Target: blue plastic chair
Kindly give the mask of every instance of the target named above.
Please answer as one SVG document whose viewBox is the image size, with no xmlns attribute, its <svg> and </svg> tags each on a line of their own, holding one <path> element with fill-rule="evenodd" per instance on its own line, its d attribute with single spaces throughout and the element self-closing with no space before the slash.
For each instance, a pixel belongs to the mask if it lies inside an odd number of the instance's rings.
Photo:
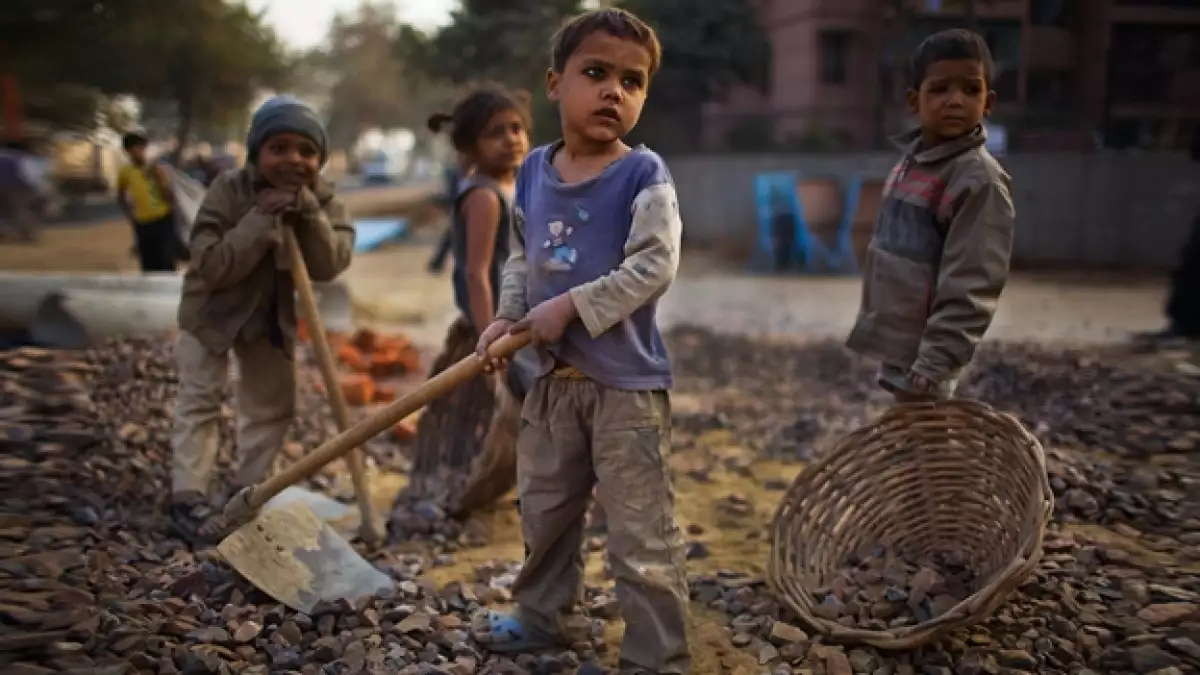
<svg viewBox="0 0 1200 675">
<path fill-rule="evenodd" d="M 838 229 L 835 247 L 830 256 L 831 269 L 838 272 L 848 274 L 857 274 L 860 270 L 853 247 L 852 236 L 853 221 L 861 198 L 865 175 L 861 173 L 855 173 L 850 179 L 846 187 L 842 219 Z"/>
<path fill-rule="evenodd" d="M 772 224 L 774 217 L 782 211 L 792 218 L 795 232 L 795 246 L 794 257 L 802 267 L 806 264 L 807 252 L 807 232 L 803 226 L 800 206 L 795 187 L 795 174 L 791 172 L 762 173 L 755 177 L 755 192 L 758 230 L 756 245 L 750 263 L 753 269 L 771 269 L 774 258 Z"/>
<path fill-rule="evenodd" d="M 802 175 L 798 172 L 774 172 L 759 174 L 755 179 L 758 226 L 757 243 L 752 265 L 757 268 L 770 268 L 773 259 L 772 218 L 784 208 L 792 218 L 795 226 L 795 247 L 794 256 L 803 272 L 823 271 L 838 274 L 857 274 L 861 269 L 853 248 L 852 232 L 854 216 L 859 206 L 864 184 L 871 175 L 864 173 L 855 173 L 846 184 L 843 212 L 832 247 L 828 246 L 812 234 L 804 217 L 804 210 L 796 186 Z"/>
</svg>

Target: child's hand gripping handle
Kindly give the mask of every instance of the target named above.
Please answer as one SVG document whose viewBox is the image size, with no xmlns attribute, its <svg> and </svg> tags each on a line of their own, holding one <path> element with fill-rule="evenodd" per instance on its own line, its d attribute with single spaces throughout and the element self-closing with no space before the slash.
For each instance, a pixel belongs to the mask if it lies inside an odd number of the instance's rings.
<svg viewBox="0 0 1200 675">
<path fill-rule="evenodd" d="M 413 392 L 400 398 L 331 439 L 287 468 L 258 485 L 246 488 L 234 496 L 225 507 L 224 516 L 235 527 L 249 521 L 263 504 L 287 487 L 313 475 L 323 467 L 374 437 L 390 429 L 398 422 L 467 381 L 480 375 L 489 361 L 496 358 L 508 358 L 530 343 L 531 337 L 529 332 L 503 336 L 489 347 L 487 358 L 472 354 L 428 380 Z"/>
</svg>

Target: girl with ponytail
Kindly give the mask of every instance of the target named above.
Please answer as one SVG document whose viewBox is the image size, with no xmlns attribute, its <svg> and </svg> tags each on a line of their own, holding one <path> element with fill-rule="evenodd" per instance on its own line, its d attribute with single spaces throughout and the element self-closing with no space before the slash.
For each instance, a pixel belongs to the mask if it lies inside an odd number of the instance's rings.
<svg viewBox="0 0 1200 675">
<path fill-rule="evenodd" d="M 473 353 L 480 331 L 493 321 L 499 295 L 501 271 L 509 253 L 516 175 L 529 149 L 528 96 L 515 95 L 499 88 L 481 88 L 465 96 L 449 114 L 438 113 L 429 117 L 427 127 L 436 134 L 447 130 L 460 161 L 450 204 L 451 224 L 447 237 L 453 258 L 452 284 L 460 317 L 450 326 L 442 353 L 434 363 L 431 376 Z M 462 502 L 495 499 L 512 485 L 468 486 L 476 457 L 513 459 L 521 404 L 528 374 L 520 358 L 503 374 L 490 374 L 462 386 L 427 407 L 418 424 L 411 488 L 401 495 L 393 511 L 392 528 L 404 527 L 406 507 L 413 498 L 440 501 L 451 513 L 480 505 Z M 515 469 L 500 474 L 515 476 Z"/>
</svg>

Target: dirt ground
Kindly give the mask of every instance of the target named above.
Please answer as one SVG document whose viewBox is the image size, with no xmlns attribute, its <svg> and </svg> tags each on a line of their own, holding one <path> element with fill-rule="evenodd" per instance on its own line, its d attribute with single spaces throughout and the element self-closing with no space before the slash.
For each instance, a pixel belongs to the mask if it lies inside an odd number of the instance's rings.
<svg viewBox="0 0 1200 675">
<path fill-rule="evenodd" d="M 699 534 L 688 537 L 707 548 L 707 557 L 690 561 L 691 573 L 728 569 L 762 575 L 770 546 L 765 531 L 780 494 L 763 487 L 768 479 L 790 482 L 803 466 L 757 459 L 726 431 L 704 434 L 694 446 L 674 455 L 680 520 Z M 750 276 L 712 258 L 697 254 L 687 257 L 681 277 L 663 303 L 665 324 L 698 323 L 720 330 L 790 339 L 844 335 L 850 326 L 858 300 L 858 278 L 771 278 Z M 1129 332 L 1155 328 L 1161 323 L 1163 286 L 1151 283 L 1124 283 L 1095 280 L 1016 276 L 1007 291 L 991 337 L 999 339 L 1100 343 L 1123 340 Z M 432 359 L 453 312 L 448 275 L 432 276 L 424 268 L 431 247 L 424 243 L 395 246 L 359 257 L 345 277 L 355 301 L 356 317 L 365 324 L 408 333 Z M 133 269 L 128 228 L 114 223 L 85 229 L 60 228 L 48 231 L 38 245 L 0 245 L 0 269 L 38 270 L 125 271 Z M 432 569 L 429 574 L 438 584 L 473 576 L 476 567 L 494 559 L 520 559 L 522 546 L 516 510 L 505 506 L 481 516 L 488 528 L 493 546 L 457 553 L 454 565 Z M 751 655 L 734 648 L 720 618 L 697 607 L 693 618 L 696 673 L 757 673 L 762 671 Z M 403 476 L 376 476 L 373 492 L 385 512 Z M 712 404 L 699 395 L 678 395 L 673 404 L 678 411 L 701 410 Z M 714 464 L 738 469 L 712 471 L 701 483 L 688 470 L 699 462 Z M 724 507 L 733 494 L 753 506 L 750 513 L 734 514 Z M 602 555 L 592 554 L 588 562 L 590 581 L 601 582 Z M 609 631 L 614 648 L 623 627 L 616 621 Z M 418 240 L 432 240 L 435 232 L 423 232 Z M 606 659 L 615 660 L 615 648 Z"/>
<path fill-rule="evenodd" d="M 733 264 L 703 251 L 685 255 L 680 278 L 661 302 L 663 325 L 699 324 L 719 331 L 782 338 L 841 337 L 850 330 L 859 301 L 860 279 L 856 277 L 770 277 L 747 274 Z M 1163 322 L 1164 282 L 1087 274 L 1051 274 L 1025 275 L 1017 273 L 1007 287 L 989 337 L 1009 341 L 1061 341 L 1094 344 L 1123 341 L 1133 332 L 1157 328 Z M 435 344 L 453 313 L 451 290 L 446 277 L 433 277 L 423 270 L 430 249 L 425 245 L 393 247 L 359 257 L 346 276 L 363 320 L 404 326 L 432 334 Z"/>
</svg>

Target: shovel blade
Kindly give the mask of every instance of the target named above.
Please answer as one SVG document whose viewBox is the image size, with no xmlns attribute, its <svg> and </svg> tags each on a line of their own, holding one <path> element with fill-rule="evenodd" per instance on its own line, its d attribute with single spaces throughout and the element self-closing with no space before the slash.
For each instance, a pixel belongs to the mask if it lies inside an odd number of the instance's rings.
<svg viewBox="0 0 1200 675">
<path fill-rule="evenodd" d="M 256 519 L 233 532 L 218 545 L 218 550 L 226 561 L 254 585 L 280 602 L 300 612 L 310 613 L 320 601 L 353 600 L 391 586 L 391 580 L 362 557 L 303 501 L 293 501 L 262 511 Z"/>
<path fill-rule="evenodd" d="M 289 486 L 264 504 L 264 509 L 269 510 L 281 508 L 296 502 L 301 502 L 308 506 L 319 519 L 329 522 L 338 521 L 351 515 L 355 509 L 350 506 L 319 493 L 294 486 Z"/>
</svg>

